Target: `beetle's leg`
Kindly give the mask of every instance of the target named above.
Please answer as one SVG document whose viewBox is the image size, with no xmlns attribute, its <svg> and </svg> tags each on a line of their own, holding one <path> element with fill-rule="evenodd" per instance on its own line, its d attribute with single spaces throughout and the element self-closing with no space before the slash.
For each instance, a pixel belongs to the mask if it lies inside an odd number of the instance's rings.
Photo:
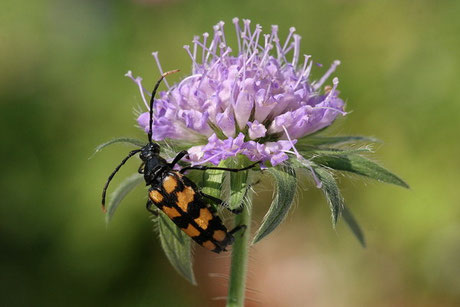
<svg viewBox="0 0 460 307">
<path fill-rule="evenodd" d="M 243 235 L 247 228 L 247 226 L 245 225 L 238 225 L 228 232 L 230 235 L 234 235 L 234 233 L 239 232 L 237 231 L 242 230 L 241 236 Z M 230 244 L 232 244 L 234 240 L 234 238 L 232 239 Z"/>
<path fill-rule="evenodd" d="M 138 173 L 143 174 L 144 174 L 144 170 L 145 162 L 142 162 L 138 169 Z"/>
<path fill-rule="evenodd" d="M 202 192 L 199 192 L 201 196 L 209 199 L 218 205 L 219 205 L 226 209 L 235 214 L 237 214 L 241 213 L 243 209 L 242 207 L 235 209 L 230 209 L 226 203 L 220 199 L 210 195 L 206 194 Z"/>
<path fill-rule="evenodd" d="M 188 157 L 188 152 L 186 150 L 182 150 L 184 151 L 179 152 L 176 156 L 170 164 L 169 162 L 170 167 L 173 168 L 183 157 L 187 155 Z"/>
<path fill-rule="evenodd" d="M 244 234 L 244 232 L 247 228 L 247 226 L 245 225 L 239 225 L 235 227 L 230 231 L 229 230 L 229 234 L 233 234 L 232 235 L 236 232 L 242 229 L 243 233 L 241 234 Z"/>
<path fill-rule="evenodd" d="M 180 170 L 180 173 L 183 173 L 188 170 L 200 170 L 204 171 L 209 170 L 220 170 L 233 172 L 237 172 L 246 170 L 250 169 L 254 167 L 262 161 L 259 161 L 255 163 L 243 168 L 238 169 L 236 168 L 228 168 L 216 167 L 201 165 L 195 166 L 191 166 L 185 167 Z"/>
<path fill-rule="evenodd" d="M 159 214 L 159 212 L 157 208 L 153 208 L 152 210 L 153 202 L 149 199 L 146 204 L 146 209 L 155 216 L 157 217 Z"/>
</svg>

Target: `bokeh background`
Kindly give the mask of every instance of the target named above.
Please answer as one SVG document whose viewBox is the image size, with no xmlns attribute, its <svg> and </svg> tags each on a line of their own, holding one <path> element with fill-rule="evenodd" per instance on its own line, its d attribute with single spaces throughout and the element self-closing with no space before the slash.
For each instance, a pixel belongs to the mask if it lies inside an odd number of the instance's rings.
<svg viewBox="0 0 460 307">
<path fill-rule="evenodd" d="M 374 136 L 386 142 L 376 147 L 375 159 L 405 179 L 412 187 L 408 190 L 351 177 L 339 178 L 344 196 L 366 233 L 368 247 L 363 250 L 342 222 L 335 231 L 331 228 L 329 210 L 319 191 L 305 182 L 295 209 L 277 231 L 252 249 L 249 269 L 248 306 L 460 306 L 460 199 L 459 192 L 460 146 L 458 140 L 460 113 L 459 1 L 352 1 L 338 0 L 316 1 L 192 1 L 188 0 L 88 1 L 51 0 L 29 1 L 2 0 L 0 4 L 0 105 L 1 129 L 0 306 L 222 306 L 228 269 L 228 256 L 216 256 L 197 248 L 196 270 L 200 286 L 194 288 L 176 274 L 162 253 L 145 208 L 145 190 L 139 188 L 127 198 L 107 231 L 100 207 L 100 193 L 107 176 L 130 148 L 116 145 L 88 160 L 96 145 L 118 136 L 145 137 L 135 126 L 133 108 L 141 105 L 137 87 L 122 75 L 130 68 L 150 85 L 159 76 L 150 52 L 158 50 L 164 69 L 182 69 L 176 81 L 187 73 L 191 62 L 181 47 L 222 19 L 230 30 L 232 17 L 248 18 L 268 29 L 271 24 L 278 24 L 282 35 L 293 25 L 302 37 L 302 50 L 327 67 L 335 58 L 343 61 L 336 74 L 341 80 L 339 88 L 352 113 L 334 125 L 330 135 L 353 134 Z M 254 226 L 260 221 L 271 195 L 270 185 L 259 193 Z M 122 178 L 137 170 L 138 161 L 130 161 L 118 177 Z M 317 67 L 314 75 L 319 76 L 323 71 Z"/>
</svg>

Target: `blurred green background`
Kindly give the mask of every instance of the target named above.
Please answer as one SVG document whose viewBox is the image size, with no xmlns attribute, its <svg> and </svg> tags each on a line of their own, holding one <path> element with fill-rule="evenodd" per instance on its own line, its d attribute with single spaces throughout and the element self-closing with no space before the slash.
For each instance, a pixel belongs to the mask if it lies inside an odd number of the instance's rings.
<svg viewBox="0 0 460 307">
<path fill-rule="evenodd" d="M 343 61 L 336 74 L 340 79 L 339 90 L 353 112 L 331 128 L 331 135 L 357 134 L 374 136 L 386 142 L 378 146 L 375 159 L 405 179 L 412 187 L 408 190 L 351 177 L 340 178 L 344 196 L 366 233 L 368 248 L 362 249 L 343 223 L 335 230 L 331 229 L 329 211 L 320 192 L 308 184 L 286 222 L 272 235 L 253 248 L 250 263 L 248 306 L 456 306 L 460 303 L 460 199 L 458 191 L 460 146 L 458 141 L 460 110 L 459 1 L 301 1 L 147 1 L 77 1 L 59 0 L 22 1 L 4 0 L 0 3 L 0 94 L 2 143 L 0 237 L 0 306 L 222 306 L 224 301 L 212 300 L 225 295 L 225 279 L 207 275 L 218 271 L 227 275 L 228 256 L 215 256 L 198 248 L 196 267 L 199 287 L 190 286 L 175 273 L 163 255 L 144 207 L 146 194 L 141 187 L 129 196 L 107 231 L 100 207 L 100 193 L 107 176 L 130 148 L 117 145 L 88 160 L 96 145 L 118 136 L 145 137 L 135 126 L 133 108 L 141 105 L 137 87 L 122 75 L 130 68 L 150 85 L 159 76 L 150 52 L 158 50 L 164 69 L 182 69 L 181 75 L 170 79 L 178 80 L 187 73 L 191 63 L 182 46 L 223 19 L 230 30 L 232 17 L 248 18 L 268 29 L 271 24 L 279 24 L 282 36 L 293 25 L 302 37 L 302 51 L 326 66 L 335 59 Z M 262 217 L 271 193 L 268 188 L 260 193 L 255 225 Z M 118 177 L 122 178 L 137 170 L 138 161 L 130 161 Z"/>
</svg>

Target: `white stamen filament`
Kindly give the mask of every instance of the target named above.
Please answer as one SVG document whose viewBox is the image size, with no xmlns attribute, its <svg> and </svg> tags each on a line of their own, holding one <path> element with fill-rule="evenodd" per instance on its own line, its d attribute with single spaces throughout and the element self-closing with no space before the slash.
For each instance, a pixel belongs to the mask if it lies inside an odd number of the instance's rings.
<svg viewBox="0 0 460 307">
<path fill-rule="evenodd" d="M 341 64 L 342 63 L 338 60 L 335 60 L 331 65 L 327 72 L 323 75 L 317 83 L 312 84 L 313 88 L 315 91 L 319 89 L 330 76 L 335 70 L 337 66 Z"/>
<path fill-rule="evenodd" d="M 193 52 L 193 59 L 195 60 L 192 60 L 196 63 L 197 47 L 198 47 L 196 43 L 196 41 L 200 40 L 199 39 L 199 36 L 194 36 L 193 43 L 194 43 Z M 195 70 L 193 70 L 192 73 L 195 73 Z M 197 66 L 198 68 L 198 64 L 196 64 Z"/>
<path fill-rule="evenodd" d="M 317 177 L 311 165 L 310 161 L 309 161 L 302 156 L 300 155 L 295 146 L 289 135 L 288 131 L 284 125 L 282 126 L 289 141 L 292 147 L 293 151 L 285 151 L 283 152 L 294 154 L 300 162 L 308 168 L 309 168 L 315 181 L 317 189 L 322 187 L 322 183 Z"/>
<path fill-rule="evenodd" d="M 323 104 L 327 104 L 332 96 L 335 92 L 338 84 L 339 82 L 338 78 L 336 76 L 333 80 L 333 86 L 331 90 L 329 92 L 326 98 L 322 103 Z"/>
<path fill-rule="evenodd" d="M 269 44 L 266 48 L 264 52 L 263 56 L 258 66 L 258 70 L 260 70 L 265 66 L 265 62 L 267 61 L 269 53 L 273 48 L 273 45 Z"/>
<path fill-rule="evenodd" d="M 194 57 L 190 51 L 190 47 L 189 45 L 185 45 L 182 47 L 186 50 L 192 61 L 193 66 L 192 67 L 192 72 L 194 73 L 198 65 L 196 62 Z M 196 44 L 195 45 L 196 47 Z"/>
<path fill-rule="evenodd" d="M 158 57 L 158 52 L 152 52 L 153 57 L 154 57 L 158 68 L 161 75 L 163 75 L 163 71 Z M 170 88 L 169 84 L 166 79 L 164 79 L 164 82 L 166 86 L 167 86 L 169 90 Z"/>
<path fill-rule="evenodd" d="M 252 36 L 251 33 L 250 25 L 251 21 L 248 19 L 243 19 L 244 27 L 244 32 L 247 33 L 247 38 L 251 37 Z"/>
<path fill-rule="evenodd" d="M 299 60 L 300 42 L 301 38 L 300 35 L 294 34 L 294 52 L 293 56 L 292 65 L 294 68 L 297 66 L 298 58 Z"/>
<path fill-rule="evenodd" d="M 261 32 L 257 29 L 256 29 L 253 34 L 253 35 L 248 37 L 247 44 L 246 55 L 249 56 L 253 42 L 258 33 L 260 33 Z"/>
<path fill-rule="evenodd" d="M 218 58 L 216 62 L 214 62 L 210 68 L 206 70 L 205 70 L 204 74 L 203 74 L 199 84 L 198 83 L 197 89 L 199 89 L 201 87 L 202 83 L 208 74 L 214 70 L 217 66 L 225 57 L 229 53 L 232 51 L 230 47 L 227 48 L 227 49 L 222 56 L 223 57 Z"/>
<path fill-rule="evenodd" d="M 278 30 L 278 26 L 276 25 L 272 25 L 272 35 L 273 39 L 272 39 L 275 44 L 277 51 L 277 58 L 279 62 L 281 59 L 281 47 L 279 41 L 278 35 L 277 34 Z"/>
<path fill-rule="evenodd" d="M 219 24 L 221 30 L 222 36 L 222 41 L 225 46 L 227 45 L 226 42 L 225 34 L 224 29 L 225 22 L 223 21 L 221 21 L 217 24 Z"/>
<path fill-rule="evenodd" d="M 259 40 L 262 29 L 260 25 L 258 23 L 256 26 L 255 34 L 255 38 L 251 43 L 251 44 L 256 51 L 259 45 Z"/>
<path fill-rule="evenodd" d="M 206 51 L 207 53 L 207 55 L 211 54 L 215 57 L 217 58 L 218 56 L 204 45 L 201 42 L 197 41 L 197 44 L 201 47 L 203 48 L 203 55 Z M 207 57 L 206 55 L 206 59 L 203 62 L 203 66 L 206 62 L 207 64 Z M 204 59 L 204 56 L 203 57 Z"/>
<path fill-rule="evenodd" d="M 209 33 L 205 32 L 204 34 L 203 32 L 203 41 L 202 45 L 199 40 L 197 43 L 202 47 L 202 63 L 204 66 L 205 62 L 205 49 L 207 48 L 202 46 L 206 46 L 207 40 L 208 36 L 209 38 Z"/>
<path fill-rule="evenodd" d="M 286 49 L 291 38 L 293 34 L 296 30 L 295 27 L 292 27 L 288 30 L 290 31 L 283 47 L 282 51 L 284 51 L 284 53 L 288 53 L 284 50 Z"/>
<path fill-rule="evenodd" d="M 300 74 L 299 78 L 293 89 L 295 90 L 303 79 L 304 79 L 304 75 L 306 71 L 307 63 L 309 59 L 312 56 L 308 55 L 304 55 L 305 58 L 303 67 Z"/>
<path fill-rule="evenodd" d="M 241 30 L 239 26 L 239 19 L 235 17 L 233 20 L 232 20 L 235 26 L 235 28 L 238 44 L 238 49 L 239 55 L 241 52 L 241 37 L 240 39 Z"/>
<path fill-rule="evenodd" d="M 130 69 L 124 76 L 129 77 L 133 82 L 137 84 L 136 79 L 133 77 L 132 72 Z M 150 96 L 151 96 L 151 92 L 144 87 L 142 87 L 142 88 L 144 92 L 145 93 Z"/>
<path fill-rule="evenodd" d="M 150 109 L 150 107 L 144 95 L 142 83 L 142 78 L 140 77 L 136 77 L 135 80 L 135 82 L 138 86 L 139 90 L 141 94 L 141 97 L 143 101 L 147 108 L 148 109 Z"/>
<path fill-rule="evenodd" d="M 252 53 L 250 57 L 246 62 L 244 65 L 245 66 L 249 66 L 250 64 L 258 53 L 258 49 L 255 49 L 253 53 Z"/>
</svg>

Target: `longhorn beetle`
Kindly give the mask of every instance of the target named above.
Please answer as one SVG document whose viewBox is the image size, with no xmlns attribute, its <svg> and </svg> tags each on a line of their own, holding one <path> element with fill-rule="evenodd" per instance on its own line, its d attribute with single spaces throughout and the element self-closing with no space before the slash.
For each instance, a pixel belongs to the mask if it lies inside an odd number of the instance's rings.
<svg viewBox="0 0 460 307">
<path fill-rule="evenodd" d="M 149 198 L 146 205 L 147 210 L 156 215 L 157 211 L 152 209 L 153 205 L 165 213 L 176 225 L 196 242 L 202 246 L 216 253 L 226 251 L 226 247 L 234 242 L 233 234 L 241 229 L 245 229 L 247 225 L 239 225 L 230 231 L 224 225 L 213 207 L 204 202 L 204 198 L 225 207 L 234 213 L 240 213 L 242 208 L 234 210 L 227 208 L 222 200 L 201 192 L 195 184 L 183 174 L 190 170 L 220 170 L 234 172 L 244 171 L 256 166 L 260 161 L 241 169 L 204 166 L 206 165 L 187 166 L 178 171 L 172 169 L 182 158 L 189 155 L 185 150 L 178 153 L 170 164 L 160 156 L 160 146 L 152 141 L 153 111 L 154 98 L 161 81 L 167 76 L 180 70 L 165 72 L 156 83 L 150 99 L 148 143 L 141 148 L 131 151 L 114 170 L 108 178 L 102 193 L 102 210 L 106 212 L 105 206 L 106 192 L 109 185 L 114 176 L 129 158 L 139 153 L 142 162 L 138 172 L 143 174 L 146 184 L 149 188 Z"/>
</svg>

